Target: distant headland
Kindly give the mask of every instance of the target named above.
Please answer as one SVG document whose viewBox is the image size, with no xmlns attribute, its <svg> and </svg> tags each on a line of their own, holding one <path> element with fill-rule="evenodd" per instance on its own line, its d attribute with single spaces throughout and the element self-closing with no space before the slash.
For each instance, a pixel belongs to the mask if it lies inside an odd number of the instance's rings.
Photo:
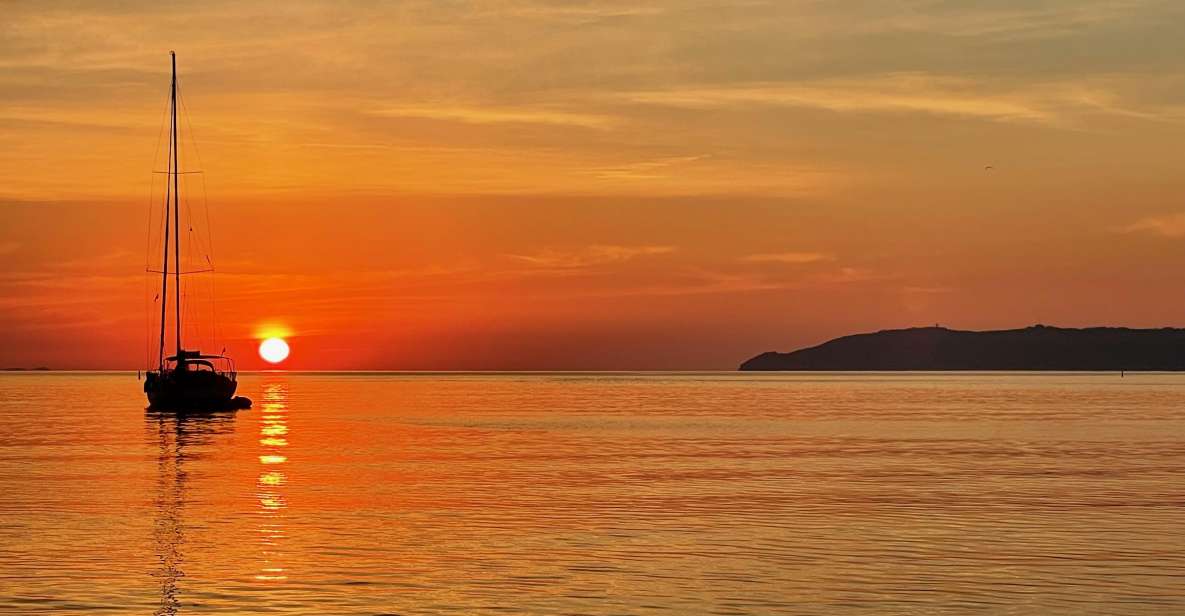
<svg viewBox="0 0 1185 616">
<path fill-rule="evenodd" d="M 787 353 L 765 352 L 740 364 L 741 371 L 947 371 L 964 370 L 1007 371 L 1185 371 L 1185 328 L 1135 329 L 1118 327 L 1066 328 L 1036 325 L 1021 329 L 986 331 L 964 331 L 933 327 L 888 330 L 840 337 L 819 345 Z"/>
</svg>

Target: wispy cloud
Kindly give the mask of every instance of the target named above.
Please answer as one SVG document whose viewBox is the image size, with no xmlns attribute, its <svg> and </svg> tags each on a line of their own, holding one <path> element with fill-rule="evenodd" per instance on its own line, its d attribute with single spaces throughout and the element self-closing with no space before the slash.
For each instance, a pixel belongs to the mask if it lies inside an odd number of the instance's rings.
<svg viewBox="0 0 1185 616">
<path fill-rule="evenodd" d="M 669 173 L 663 171 L 669 168 L 683 165 L 708 158 L 707 154 L 706 155 L 667 157 L 610 167 L 605 167 L 597 170 L 597 176 L 606 179 L 642 180 L 668 177 Z"/>
<path fill-rule="evenodd" d="M 815 280 L 820 283 L 840 284 L 869 282 L 874 281 L 884 280 L 888 278 L 886 275 L 867 268 L 849 267 L 842 267 L 832 271 L 826 272 L 818 276 Z"/>
<path fill-rule="evenodd" d="M 599 3 L 584 6 L 577 4 L 537 4 L 525 3 L 508 9 L 500 8 L 502 12 L 521 17 L 538 18 L 579 25 L 610 19 L 637 17 L 651 17 L 663 14 L 665 9 L 657 7 L 640 7 L 627 4 Z"/>
<path fill-rule="evenodd" d="M 1142 232 L 1172 238 L 1185 237 L 1185 213 L 1179 213 L 1168 215 L 1145 217 L 1118 230 L 1129 233 Z"/>
<path fill-rule="evenodd" d="M 790 83 L 756 83 L 708 88 L 690 88 L 629 93 L 625 96 L 634 102 L 693 108 L 707 108 L 749 106 L 809 107 L 842 112 L 918 112 L 970 116 L 997 119 L 1049 120 L 1050 114 L 1024 95 L 978 94 L 968 90 L 971 83 L 962 79 L 910 73 L 874 76 L 864 79 L 838 79 Z"/>
<path fill-rule="evenodd" d="M 480 105 L 403 105 L 374 110 L 369 113 L 376 116 L 428 119 L 459 122 L 471 124 L 536 124 L 577 127 L 602 130 L 610 128 L 616 120 L 609 116 L 548 109 L 540 109 L 512 107 L 500 107 Z"/>
<path fill-rule="evenodd" d="M 826 253 L 816 252 L 784 252 L 780 253 L 762 253 L 746 255 L 738 260 L 749 263 L 772 263 L 795 264 L 804 264 L 825 261 L 829 261 L 835 258 L 831 255 Z"/>
<path fill-rule="evenodd" d="M 613 290 L 614 295 L 644 295 L 663 296 L 729 294 L 809 289 L 823 289 L 855 284 L 878 283 L 888 281 L 891 277 L 868 269 L 846 267 L 795 277 L 776 277 L 750 272 L 726 272 L 712 269 L 684 270 L 680 276 L 670 279 L 632 287 L 623 287 Z"/>
<path fill-rule="evenodd" d="M 828 79 L 802 82 L 758 82 L 703 88 L 679 88 L 664 90 L 629 92 L 619 96 L 636 103 L 695 109 L 740 108 L 763 106 L 819 109 L 847 113 L 913 113 L 954 116 L 1005 122 L 1022 122 L 1050 125 L 1068 125 L 1074 116 L 1093 113 L 1156 121 L 1174 120 L 1161 109 L 1140 109 L 1124 103 L 1105 81 L 1087 82 L 1072 81 L 1008 85 L 991 81 L 924 73 L 890 73 L 857 78 Z"/>
<path fill-rule="evenodd" d="M 583 249 L 568 251 L 546 250 L 531 254 L 520 255 L 516 254 L 506 255 L 512 259 L 539 267 L 560 269 L 585 267 L 626 262 L 639 257 L 668 254 L 677 251 L 676 247 L 667 245 L 642 245 L 638 246 L 604 245 L 589 245 Z"/>
<path fill-rule="evenodd" d="M 1145 0 L 1105 0 L 1099 1 L 1081 0 L 1053 5 L 1038 3 L 1010 7 L 1007 3 L 988 3 L 981 7 L 959 5 L 953 10 L 943 10 L 929 1 L 914 1 L 912 10 L 897 10 L 877 21 L 869 20 L 863 23 L 864 28 L 872 30 L 935 33 L 958 37 L 998 39 L 1024 39 L 1060 37 L 1146 13 L 1148 8 Z"/>
</svg>

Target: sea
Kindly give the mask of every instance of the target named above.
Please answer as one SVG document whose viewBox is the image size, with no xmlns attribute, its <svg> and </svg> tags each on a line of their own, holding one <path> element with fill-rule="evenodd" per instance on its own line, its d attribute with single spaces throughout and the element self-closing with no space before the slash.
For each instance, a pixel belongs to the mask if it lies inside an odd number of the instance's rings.
<svg viewBox="0 0 1185 616">
<path fill-rule="evenodd" d="M 196 416 L 148 412 L 136 373 L 49 372 L 0 374 L 0 614 L 542 614 L 909 614 L 1185 614 L 1185 374 L 944 373 L 249 373 L 240 375 L 240 393 L 255 400 L 250 410 Z"/>
</svg>

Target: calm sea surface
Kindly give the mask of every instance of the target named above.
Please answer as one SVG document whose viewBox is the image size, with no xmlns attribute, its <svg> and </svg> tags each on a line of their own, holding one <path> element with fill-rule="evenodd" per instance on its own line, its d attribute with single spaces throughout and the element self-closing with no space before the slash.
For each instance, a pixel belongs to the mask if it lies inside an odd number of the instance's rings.
<svg viewBox="0 0 1185 616">
<path fill-rule="evenodd" d="M 255 399 L 255 408 L 233 414 L 181 418 L 147 413 L 135 374 L 44 373 L 0 375 L 0 613 L 7 614 L 495 614 L 1185 614 L 1185 375 L 934 374 L 257 374 L 241 376 L 241 393 Z"/>
</svg>

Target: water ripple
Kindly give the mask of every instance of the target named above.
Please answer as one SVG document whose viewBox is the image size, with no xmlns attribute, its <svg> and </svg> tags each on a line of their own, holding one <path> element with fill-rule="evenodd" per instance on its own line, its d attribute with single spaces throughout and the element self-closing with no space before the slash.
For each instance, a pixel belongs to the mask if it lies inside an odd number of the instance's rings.
<svg viewBox="0 0 1185 616">
<path fill-rule="evenodd" d="M 133 375 L 0 374 L 0 613 L 147 614 L 169 615 L 212 612 L 304 614 L 1185 614 L 1185 419 L 1185 381 L 1176 375 L 840 374 L 245 374 L 242 388 L 258 405 L 241 413 L 183 417 L 145 413 Z"/>
</svg>

